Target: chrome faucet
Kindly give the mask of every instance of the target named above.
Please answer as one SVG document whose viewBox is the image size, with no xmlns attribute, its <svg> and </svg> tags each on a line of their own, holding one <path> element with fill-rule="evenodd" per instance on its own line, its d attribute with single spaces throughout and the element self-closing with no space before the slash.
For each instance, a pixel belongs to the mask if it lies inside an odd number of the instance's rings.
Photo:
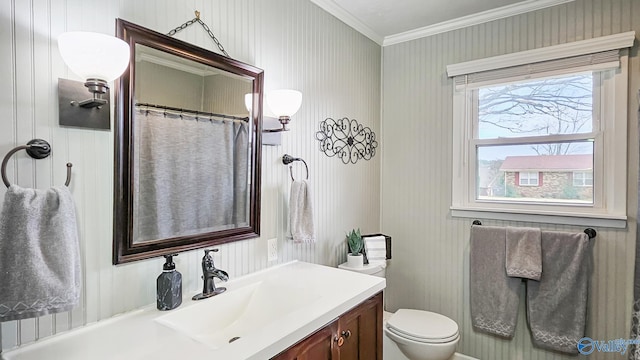
<svg viewBox="0 0 640 360">
<path fill-rule="evenodd" d="M 229 277 L 228 273 L 215 267 L 213 259 L 209 253 L 212 252 L 218 252 L 220 249 L 207 249 L 203 251 L 205 253 L 202 259 L 202 268 L 203 274 L 202 278 L 204 281 L 203 292 L 192 297 L 193 300 L 200 300 L 214 296 L 226 291 L 226 287 L 216 287 L 214 281 L 215 277 L 223 281 L 227 281 Z"/>
</svg>

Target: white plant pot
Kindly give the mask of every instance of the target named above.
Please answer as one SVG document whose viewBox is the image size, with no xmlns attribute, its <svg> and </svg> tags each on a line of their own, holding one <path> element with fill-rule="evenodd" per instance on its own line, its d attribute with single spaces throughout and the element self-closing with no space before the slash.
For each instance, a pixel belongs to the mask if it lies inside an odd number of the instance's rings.
<svg viewBox="0 0 640 360">
<path fill-rule="evenodd" d="M 350 253 L 348 253 L 347 258 L 347 266 L 353 268 L 359 268 L 363 267 L 363 254 L 353 255 Z"/>
</svg>

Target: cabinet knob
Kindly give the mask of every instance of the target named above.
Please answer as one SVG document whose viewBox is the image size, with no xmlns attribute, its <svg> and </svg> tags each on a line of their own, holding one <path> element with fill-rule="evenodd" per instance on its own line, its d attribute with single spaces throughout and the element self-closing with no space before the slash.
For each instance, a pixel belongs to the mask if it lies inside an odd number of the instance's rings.
<svg viewBox="0 0 640 360">
<path fill-rule="evenodd" d="M 340 347 L 344 344 L 344 337 L 342 336 L 336 336 L 334 339 L 334 340 L 337 344 L 339 348 Z"/>
<path fill-rule="evenodd" d="M 348 339 L 351 335 L 351 331 L 349 330 L 345 330 L 347 331 L 342 331 L 341 335 L 345 338 L 347 338 Z"/>
</svg>

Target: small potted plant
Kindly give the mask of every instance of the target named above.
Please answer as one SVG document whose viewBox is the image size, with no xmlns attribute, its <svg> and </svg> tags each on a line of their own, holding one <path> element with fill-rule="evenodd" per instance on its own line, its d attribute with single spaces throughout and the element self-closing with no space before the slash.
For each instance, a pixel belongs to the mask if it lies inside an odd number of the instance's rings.
<svg viewBox="0 0 640 360">
<path fill-rule="evenodd" d="M 348 246 L 350 251 L 347 256 L 347 265 L 350 267 L 363 267 L 363 256 L 361 252 L 364 246 L 364 244 L 359 228 L 357 231 L 353 230 L 346 235 L 347 239 Z"/>
</svg>

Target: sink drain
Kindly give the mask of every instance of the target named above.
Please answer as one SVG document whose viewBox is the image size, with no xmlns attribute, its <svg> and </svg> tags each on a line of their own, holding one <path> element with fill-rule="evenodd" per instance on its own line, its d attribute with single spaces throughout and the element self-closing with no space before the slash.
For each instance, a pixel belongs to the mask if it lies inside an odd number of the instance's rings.
<svg viewBox="0 0 640 360">
<path fill-rule="evenodd" d="M 235 337 L 234 337 L 228 340 L 230 341 L 227 342 L 231 343 L 241 338 L 237 336 Z"/>
</svg>

